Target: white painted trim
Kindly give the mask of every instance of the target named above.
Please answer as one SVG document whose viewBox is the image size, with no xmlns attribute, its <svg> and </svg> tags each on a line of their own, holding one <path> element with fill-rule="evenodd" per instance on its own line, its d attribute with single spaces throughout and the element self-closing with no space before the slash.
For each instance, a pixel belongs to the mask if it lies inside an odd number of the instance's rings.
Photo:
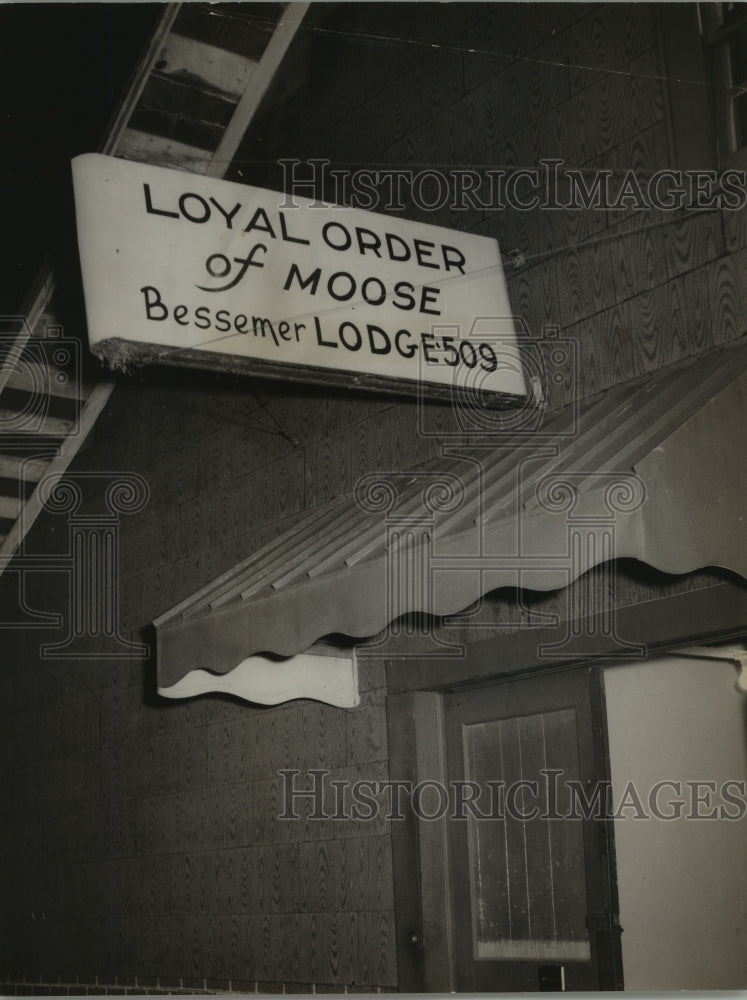
<svg viewBox="0 0 747 1000">
<path fill-rule="evenodd" d="M 22 507 L 22 503 L 21 498 L 4 495 L 0 495 L 0 518 L 7 519 L 11 519 L 15 520 L 18 516 Z"/>
<path fill-rule="evenodd" d="M 226 674 L 217 674 L 201 669 L 191 670 L 174 685 L 158 688 L 158 694 L 167 698 L 187 698 L 209 693 L 226 693 L 256 704 L 273 705 L 296 699 L 313 699 L 339 708 L 353 708 L 360 704 L 358 685 L 357 665 L 355 655 L 344 657 L 317 655 L 307 652 L 278 661 L 257 655 L 247 658 Z"/>
<path fill-rule="evenodd" d="M 13 349 L 9 352 L 0 369 L 0 395 L 16 369 L 16 364 L 26 344 L 39 324 L 50 301 L 54 290 L 54 278 L 51 270 L 45 265 L 36 280 L 36 288 L 32 289 L 28 299 L 30 303 L 26 311 L 11 319 L 17 320 L 20 326 L 20 330 L 16 336 Z"/>
<path fill-rule="evenodd" d="M 160 58 L 167 64 L 163 71 L 171 76 L 175 76 L 181 73 L 189 75 L 190 82 L 198 79 L 229 96 L 236 98 L 246 89 L 257 66 L 257 61 L 201 41 L 182 36 L 172 31 L 166 39 Z"/>
<path fill-rule="evenodd" d="M 133 82 L 119 110 L 100 152 L 115 156 L 118 152 L 118 143 L 138 102 L 153 68 L 160 58 L 161 50 L 167 39 L 181 7 L 181 3 L 172 3 L 166 5 L 162 18 L 151 39 L 149 46 L 134 75 Z"/>
<path fill-rule="evenodd" d="M 48 465 L 48 461 L 17 456 L 0 454 L 0 477 L 19 480 L 25 482 L 38 481 L 44 474 Z"/>
<path fill-rule="evenodd" d="M 70 433 L 75 427 L 75 421 L 71 419 L 66 419 L 44 415 L 37 418 L 22 411 L 8 410 L 0 407 L 0 425 L 3 429 L 2 433 L 12 434 L 21 433 L 29 433 L 29 439 L 34 435 L 64 436 Z M 28 427 L 33 424 L 33 431 Z"/>
<path fill-rule="evenodd" d="M 48 465 L 41 482 L 50 476 L 63 474 L 78 451 L 108 401 L 114 386 L 113 382 L 108 381 L 96 386 L 80 412 L 75 431 L 62 442 L 59 453 Z M 0 549 L 0 577 L 4 571 L 26 535 L 43 509 L 40 485 L 38 484 L 33 493 L 22 509 L 21 514 L 5 538 Z"/>
<path fill-rule="evenodd" d="M 233 159 L 236 152 L 296 33 L 309 8 L 309 2 L 290 2 L 287 7 L 262 56 L 238 104 L 206 171 L 207 176 L 223 177 Z"/>
<path fill-rule="evenodd" d="M 742 693 L 747 693 L 747 648 L 742 644 L 741 646 L 722 646 L 718 647 L 700 646 L 692 646 L 673 650 L 668 654 L 671 656 L 729 662 L 735 665 L 738 671 L 737 687 Z"/>
<path fill-rule="evenodd" d="M 188 173 L 204 174 L 210 161 L 210 151 L 138 130 L 129 128 L 124 131 L 117 148 L 119 158 L 161 166 Z"/>
</svg>

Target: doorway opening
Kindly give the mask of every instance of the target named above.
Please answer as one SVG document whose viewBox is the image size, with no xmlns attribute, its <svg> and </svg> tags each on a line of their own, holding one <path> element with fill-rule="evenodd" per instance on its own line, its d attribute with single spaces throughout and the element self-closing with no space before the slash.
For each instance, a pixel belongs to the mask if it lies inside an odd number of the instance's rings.
<svg viewBox="0 0 747 1000">
<path fill-rule="evenodd" d="M 406 692 L 389 698 L 392 770 L 408 766 L 417 788 L 436 781 L 449 792 L 449 810 L 435 820 L 414 814 L 393 827 L 400 980 L 402 989 L 507 992 L 622 989 L 622 974 L 612 822 L 606 813 L 609 770 L 600 669 L 586 666 L 502 679 L 489 685 L 448 692 Z"/>
</svg>

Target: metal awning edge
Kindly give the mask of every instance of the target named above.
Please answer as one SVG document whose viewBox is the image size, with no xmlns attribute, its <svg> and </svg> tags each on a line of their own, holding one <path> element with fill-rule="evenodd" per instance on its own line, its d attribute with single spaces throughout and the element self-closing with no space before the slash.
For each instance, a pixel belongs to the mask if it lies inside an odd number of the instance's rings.
<svg viewBox="0 0 747 1000">
<path fill-rule="evenodd" d="M 683 574 L 708 567 L 723 568 L 747 579 L 747 521 L 742 512 L 747 482 L 747 422 L 747 367 L 698 407 L 630 469 L 581 476 L 579 494 L 571 507 L 552 509 L 534 500 L 484 525 L 474 524 L 456 534 L 434 535 L 426 531 L 412 536 L 407 554 L 398 555 L 391 545 L 364 561 L 212 610 L 209 614 L 188 618 L 163 616 L 157 629 L 159 686 L 169 686 L 193 668 L 225 673 L 251 654 L 269 652 L 288 657 L 305 650 L 324 635 L 340 633 L 360 639 L 380 634 L 395 617 L 419 612 L 439 617 L 459 613 L 488 592 L 507 586 L 543 591 L 565 588 L 594 566 L 615 558 L 633 558 L 667 574 Z M 572 532 L 581 540 L 580 554 L 570 560 Z M 427 581 L 412 575 L 414 566 L 428 565 Z M 618 491 L 618 508 L 609 509 L 611 487 Z M 522 549 L 515 546 L 519 537 L 530 543 Z M 399 573 L 398 586 L 392 586 L 393 573 Z M 407 599 L 393 596 L 407 590 Z"/>
</svg>

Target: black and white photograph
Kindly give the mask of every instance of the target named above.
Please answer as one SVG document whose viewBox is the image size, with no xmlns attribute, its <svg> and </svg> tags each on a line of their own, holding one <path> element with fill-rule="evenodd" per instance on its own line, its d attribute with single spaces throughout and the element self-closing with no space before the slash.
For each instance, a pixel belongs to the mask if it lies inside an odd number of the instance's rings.
<svg viewBox="0 0 747 1000">
<path fill-rule="evenodd" d="M 747 4 L 708 2 L 194 2 L 0 3 L 0 996 L 634 993 L 747 991 Z"/>
</svg>

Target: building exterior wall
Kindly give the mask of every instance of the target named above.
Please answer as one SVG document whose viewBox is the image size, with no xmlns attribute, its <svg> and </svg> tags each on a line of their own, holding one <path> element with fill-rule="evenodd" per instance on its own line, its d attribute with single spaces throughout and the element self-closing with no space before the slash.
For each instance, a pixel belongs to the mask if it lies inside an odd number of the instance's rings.
<svg viewBox="0 0 747 1000">
<path fill-rule="evenodd" d="M 383 673 L 380 663 L 361 667 L 362 707 L 347 712 L 309 701 L 265 710 L 222 697 L 172 703 L 156 698 L 154 659 L 98 659 L 91 639 L 92 661 L 45 661 L 38 646 L 50 637 L 31 627 L 9 631 L 5 650 L 3 770 L 9 813 L 4 836 L 4 876 L 11 922 L 1 965 L 15 981 L 71 982 L 152 986 L 246 990 L 308 990 L 347 986 L 394 988 L 391 850 L 382 822 L 279 821 L 284 805 L 280 768 L 329 769 L 331 779 L 387 776 Z M 134 641 L 152 640 L 147 623 L 207 579 L 292 522 L 293 515 L 318 501 L 315 443 L 316 430 L 359 417 L 354 401 L 311 396 L 308 404 L 287 394 L 305 450 L 281 438 L 268 414 L 240 388 L 205 386 L 200 376 L 176 376 L 172 388 L 122 384 L 69 473 L 74 482 L 97 470 L 141 473 L 150 485 L 151 503 L 120 530 L 120 630 Z M 65 550 L 65 516 L 39 519 L 28 541 L 28 553 Z M 28 583 L 31 606 L 65 610 L 65 581 L 53 592 L 46 578 Z M 10 573 L 5 582 L 5 608 L 18 607 L 17 582 Z M 94 514 L 104 506 L 101 492 L 86 497 L 85 511 Z M 379 419 L 379 435 L 389 446 L 392 426 Z M 107 476 L 90 482 L 92 490 L 105 488 Z M 328 421 L 311 419 L 315 402 Z"/>
<path fill-rule="evenodd" d="M 0 705 L 3 798 L 10 818 L 3 826 L 3 896 L 10 901 L 0 947 L 6 989 L 25 983 L 95 984 L 114 987 L 259 990 L 395 989 L 397 982 L 390 839 L 385 825 L 362 821 L 282 822 L 282 768 L 331 769 L 333 777 L 387 777 L 384 676 L 380 660 L 362 662 L 362 707 L 345 711 L 306 701 L 263 710 L 218 695 L 170 705 L 155 697 L 155 657 L 104 659 L 90 642 L 91 659 L 53 660 L 40 656 L 43 629 L 5 629 Z M 663 44 L 657 34 L 658 11 L 648 6 L 447 6 L 381 15 L 366 4 L 343 7 L 335 31 L 316 34 L 309 44 L 308 86 L 275 95 L 248 137 L 227 177 L 276 187 L 280 175 L 269 166 L 280 157 L 329 157 L 334 166 L 446 164 L 465 167 L 534 165 L 542 157 L 561 157 L 574 167 L 650 170 L 674 164 Z M 146 372 L 120 378 L 112 399 L 69 471 L 85 493 L 84 513 L 102 513 L 107 476 L 116 471 L 143 475 L 151 493 L 144 510 L 120 518 L 120 627 L 128 640 L 152 643 L 152 620 L 294 523 L 305 511 L 352 488 L 363 473 L 405 469 L 440 454 L 440 437 L 417 433 L 421 402 L 193 373 Z M 505 256 L 509 295 L 536 339 L 548 323 L 577 345 L 578 367 L 571 378 L 547 384 L 549 404 L 556 407 L 732 339 L 743 330 L 744 213 L 669 213 L 665 218 L 623 210 L 415 212 L 412 217 L 498 238 Z M 44 513 L 27 538 L 27 552 L 62 553 L 68 541 L 65 516 Z M 26 580 L 30 607 L 66 613 L 67 581 L 63 573 Z M 19 611 L 18 576 L 8 573 L 0 584 L 7 620 Z M 448 431 L 455 416 L 440 404 L 426 406 L 429 423 Z"/>
<path fill-rule="evenodd" d="M 562 160 L 565 167 L 593 170 L 635 171 L 643 183 L 657 169 L 689 167 L 675 133 L 672 103 L 693 103 L 704 87 L 693 64 L 689 91 L 669 93 L 665 24 L 661 6 L 548 4 L 538 6 L 445 11 L 424 22 L 416 4 L 400 6 L 394 25 L 382 25 L 379 13 L 364 4 L 359 12 L 348 6 L 338 33 L 322 34 L 310 43 L 311 82 L 269 108 L 248 134 L 227 177 L 279 187 L 288 173 L 276 165 L 280 159 L 325 158 L 343 172 L 357 166 L 407 170 L 505 169 L 536 167 L 542 159 Z M 544 326 L 558 327 L 579 346 L 576 376 L 546 385 L 552 409 L 739 336 L 744 324 L 739 288 L 745 260 L 745 212 L 642 210 L 629 201 L 610 210 L 446 208 L 431 212 L 408 205 L 403 215 L 497 238 L 502 249 L 510 299 L 534 339 L 541 337 Z M 714 166 L 713 151 L 704 133 L 698 168 Z M 439 197 L 424 181 L 422 200 Z M 491 204 L 484 185 L 477 198 Z M 684 29 L 691 36 L 698 31 L 694 21 Z"/>
</svg>

